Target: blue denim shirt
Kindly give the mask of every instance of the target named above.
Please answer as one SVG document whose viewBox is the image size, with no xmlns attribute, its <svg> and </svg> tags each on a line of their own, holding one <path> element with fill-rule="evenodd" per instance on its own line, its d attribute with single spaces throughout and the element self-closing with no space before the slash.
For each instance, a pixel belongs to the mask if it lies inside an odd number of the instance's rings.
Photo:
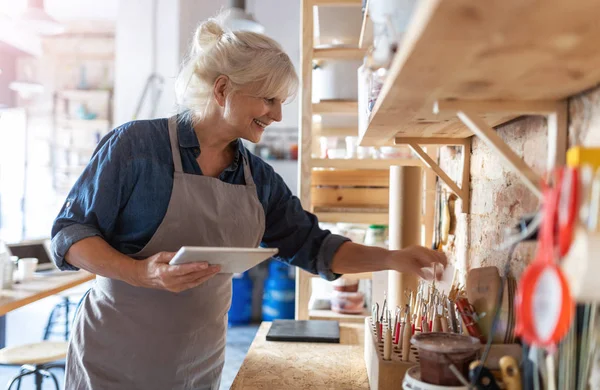
<svg viewBox="0 0 600 390">
<path fill-rule="evenodd" d="M 52 258 L 61 270 L 77 269 L 65 261 L 64 257 L 71 245 L 87 237 L 100 236 L 122 254 L 132 254 L 141 250 L 148 242 L 158 228 L 167 210 L 172 190 L 174 169 L 168 132 L 168 118 L 129 122 L 115 129 L 102 139 L 88 165 L 70 192 L 52 228 Z M 278 259 L 330 280 L 340 277 L 331 271 L 332 258 L 340 245 L 349 239 L 319 228 L 317 218 L 311 213 L 304 211 L 298 198 L 293 195 L 280 176 L 264 161 L 248 152 L 249 165 L 257 188 L 258 198 L 264 208 L 266 227 L 261 246 L 279 248 Z M 179 143 L 184 173 L 202 175 L 197 159 L 200 153 L 200 146 L 190 121 L 179 122 L 178 131 Z M 239 139 L 236 143 L 237 151 L 234 161 L 218 178 L 224 182 L 234 184 L 244 184 L 242 153 L 247 152 Z"/>
</svg>

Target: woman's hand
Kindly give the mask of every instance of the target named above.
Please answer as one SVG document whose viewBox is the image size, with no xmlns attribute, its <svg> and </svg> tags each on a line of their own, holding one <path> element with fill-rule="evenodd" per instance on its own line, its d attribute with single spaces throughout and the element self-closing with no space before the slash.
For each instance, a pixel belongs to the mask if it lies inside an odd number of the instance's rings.
<svg viewBox="0 0 600 390">
<path fill-rule="evenodd" d="M 168 265 L 169 261 L 174 257 L 175 252 L 160 252 L 144 260 L 136 261 L 136 286 L 143 287 L 161 289 L 177 293 L 199 286 L 217 274 L 221 270 L 219 265 L 210 265 L 206 262 L 202 262 L 177 265 Z"/>
<path fill-rule="evenodd" d="M 444 269 L 447 265 L 447 260 L 446 255 L 442 252 L 435 251 L 421 246 L 412 246 L 401 250 L 391 251 L 385 261 L 389 266 L 390 269 L 405 273 L 414 273 L 424 279 L 431 280 L 433 277 L 433 266 L 436 265 L 436 278 L 440 279 Z"/>
</svg>

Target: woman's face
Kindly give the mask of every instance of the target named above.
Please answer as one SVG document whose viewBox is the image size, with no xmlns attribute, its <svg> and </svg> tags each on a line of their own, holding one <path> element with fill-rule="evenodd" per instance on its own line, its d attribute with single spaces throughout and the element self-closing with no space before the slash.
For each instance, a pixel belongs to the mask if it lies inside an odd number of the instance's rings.
<svg viewBox="0 0 600 390">
<path fill-rule="evenodd" d="M 266 127 L 273 122 L 279 122 L 282 118 L 282 100 L 277 98 L 267 96 L 263 97 L 253 96 L 243 88 L 231 94 L 227 101 L 223 114 L 226 121 L 232 128 L 238 137 L 242 138 L 254 143 L 259 142 Z"/>
</svg>

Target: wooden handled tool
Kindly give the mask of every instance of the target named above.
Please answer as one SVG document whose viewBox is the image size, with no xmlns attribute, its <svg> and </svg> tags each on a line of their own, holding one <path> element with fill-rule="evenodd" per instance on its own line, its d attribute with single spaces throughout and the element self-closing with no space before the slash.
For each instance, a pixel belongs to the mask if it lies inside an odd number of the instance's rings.
<svg viewBox="0 0 600 390">
<path fill-rule="evenodd" d="M 522 386 L 521 377 L 517 362 L 515 358 L 511 356 L 503 356 L 499 361 L 500 368 L 502 375 L 502 379 L 505 385 L 506 390 L 522 390 Z"/>
<path fill-rule="evenodd" d="M 407 312 L 405 315 L 405 325 L 403 330 L 402 349 L 402 361 L 406 362 L 409 361 L 410 345 L 410 341 L 412 334 L 412 329 L 410 317 L 410 313 Z"/>
<path fill-rule="evenodd" d="M 392 333 L 389 323 L 385 328 L 384 333 L 385 333 L 384 340 L 384 344 L 383 359 L 387 361 L 391 360 L 392 344 L 392 337 L 391 333 Z"/>
</svg>

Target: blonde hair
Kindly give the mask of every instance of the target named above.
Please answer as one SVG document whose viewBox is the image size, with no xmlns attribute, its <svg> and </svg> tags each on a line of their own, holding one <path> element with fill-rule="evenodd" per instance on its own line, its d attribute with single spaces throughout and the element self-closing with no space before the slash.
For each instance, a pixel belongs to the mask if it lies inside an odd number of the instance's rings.
<svg viewBox="0 0 600 390">
<path fill-rule="evenodd" d="M 178 76 L 176 83 L 176 94 L 178 105 L 196 118 L 204 113 L 211 99 L 214 82 L 221 75 L 227 76 L 233 91 L 252 85 L 250 93 L 256 97 L 287 99 L 294 96 L 298 87 L 298 79 L 291 60 L 276 41 L 262 34 L 245 31 L 226 32 L 217 19 L 209 19 L 198 26 L 195 33 L 188 58 Z"/>
</svg>

